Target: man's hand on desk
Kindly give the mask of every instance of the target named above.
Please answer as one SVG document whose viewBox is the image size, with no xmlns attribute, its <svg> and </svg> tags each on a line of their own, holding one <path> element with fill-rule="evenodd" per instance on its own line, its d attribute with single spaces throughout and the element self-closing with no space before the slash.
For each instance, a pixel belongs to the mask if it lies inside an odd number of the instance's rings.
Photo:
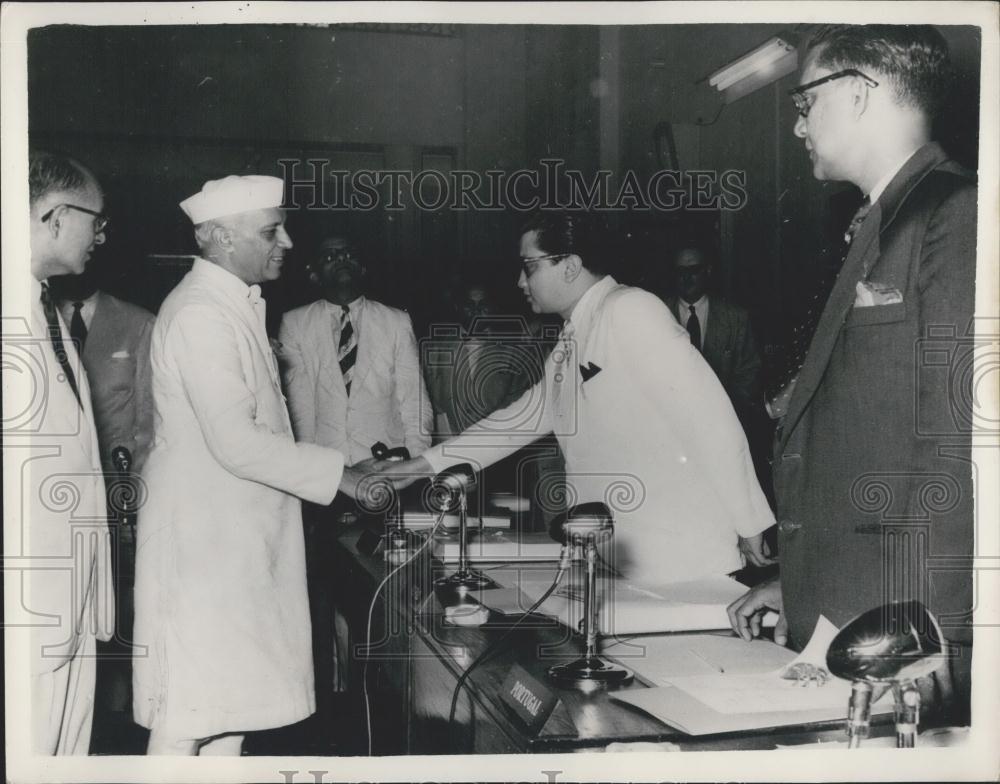
<svg viewBox="0 0 1000 784">
<path fill-rule="evenodd" d="M 777 563 L 777 560 L 770 557 L 770 552 L 764 539 L 763 532 L 748 538 L 739 537 L 738 544 L 740 553 L 743 555 L 749 565 L 760 567 L 764 567 Z"/>
<path fill-rule="evenodd" d="M 779 613 L 779 618 L 774 630 L 774 641 L 780 645 L 787 644 L 787 623 L 784 616 L 780 580 L 775 577 L 758 585 L 728 606 L 727 612 L 733 629 L 745 642 L 759 636 L 761 627 L 761 618 L 769 609 Z"/>
</svg>

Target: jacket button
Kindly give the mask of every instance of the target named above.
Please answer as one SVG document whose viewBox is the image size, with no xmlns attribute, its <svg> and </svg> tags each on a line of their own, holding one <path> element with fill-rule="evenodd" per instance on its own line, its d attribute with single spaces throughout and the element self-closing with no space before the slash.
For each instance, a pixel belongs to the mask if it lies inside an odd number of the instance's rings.
<svg viewBox="0 0 1000 784">
<path fill-rule="evenodd" d="M 784 533 L 791 533 L 800 529 L 803 525 L 787 520 L 782 520 L 779 524 L 779 530 Z"/>
</svg>

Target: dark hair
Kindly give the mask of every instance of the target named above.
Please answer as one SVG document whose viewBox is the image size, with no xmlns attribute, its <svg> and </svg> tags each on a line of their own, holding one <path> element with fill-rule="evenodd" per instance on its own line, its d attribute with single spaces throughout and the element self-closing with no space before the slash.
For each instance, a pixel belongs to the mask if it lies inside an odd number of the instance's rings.
<svg viewBox="0 0 1000 784">
<path fill-rule="evenodd" d="M 560 211 L 539 211 L 532 215 L 522 227 L 521 234 L 536 232 L 536 241 L 540 249 L 547 254 L 574 254 L 580 257 L 585 268 L 595 274 L 605 274 L 608 270 L 606 235 L 597 224 L 593 216 L 584 211 L 558 210 Z"/>
<path fill-rule="evenodd" d="M 100 188 L 93 174 L 77 161 L 67 156 L 32 149 L 29 153 L 29 174 L 30 204 L 34 205 L 47 194 L 55 192 L 69 192 L 78 193 L 86 190 L 90 187 Z"/>
<path fill-rule="evenodd" d="M 874 71 L 891 82 L 890 86 L 897 101 L 920 109 L 932 119 L 938 112 L 954 78 L 946 41 L 934 27 L 926 25 L 827 25 L 819 28 L 810 36 L 808 50 L 821 48 L 815 61 L 817 65 L 836 70 L 855 68 L 866 73 Z"/>
<path fill-rule="evenodd" d="M 700 254 L 703 262 L 709 266 L 714 266 L 718 260 L 719 254 L 716 241 L 707 238 L 689 237 L 679 238 L 670 243 L 668 259 L 672 265 L 676 263 L 681 253 L 687 250 L 693 250 Z"/>
</svg>

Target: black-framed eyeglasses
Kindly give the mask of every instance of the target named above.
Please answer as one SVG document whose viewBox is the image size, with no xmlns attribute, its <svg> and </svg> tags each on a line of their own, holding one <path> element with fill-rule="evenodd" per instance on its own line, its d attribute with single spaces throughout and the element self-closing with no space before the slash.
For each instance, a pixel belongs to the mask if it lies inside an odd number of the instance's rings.
<svg viewBox="0 0 1000 784">
<path fill-rule="evenodd" d="M 526 275 L 530 276 L 536 268 L 533 263 L 548 260 L 560 260 L 570 255 L 567 253 L 556 253 L 533 257 L 518 257 Z"/>
<path fill-rule="evenodd" d="M 62 203 L 56 205 L 41 217 L 41 222 L 47 222 L 51 217 L 57 208 L 64 207 L 78 211 L 89 215 L 94 218 L 94 230 L 95 234 L 102 232 L 108 225 L 110 219 L 102 213 L 95 211 L 69 203 Z"/>
<path fill-rule="evenodd" d="M 788 91 L 800 116 L 804 118 L 808 116 L 813 102 L 806 94 L 807 91 L 828 82 L 846 77 L 854 77 L 861 78 L 868 86 L 873 88 L 879 86 L 879 82 L 856 69 L 850 68 L 833 73 L 814 81 L 795 87 Z"/>
</svg>

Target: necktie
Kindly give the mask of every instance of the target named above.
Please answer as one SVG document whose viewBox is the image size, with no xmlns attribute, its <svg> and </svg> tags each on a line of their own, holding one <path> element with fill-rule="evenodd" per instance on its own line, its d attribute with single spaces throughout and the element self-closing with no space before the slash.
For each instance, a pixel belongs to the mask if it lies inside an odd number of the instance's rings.
<svg viewBox="0 0 1000 784">
<path fill-rule="evenodd" d="M 769 399 L 777 398 L 797 375 L 804 363 L 827 298 L 835 281 L 834 276 L 826 276 L 818 282 L 817 290 L 810 299 L 809 305 L 801 323 L 793 329 L 786 365 L 784 372 L 780 374 Z M 842 266 L 849 252 L 852 241 L 862 223 L 873 207 L 870 199 L 866 197 L 855 213 L 844 235 L 844 245 L 841 251 L 840 266 Z"/>
<path fill-rule="evenodd" d="M 82 409 L 82 401 L 74 372 L 70 364 L 62 336 L 61 328 L 55 306 L 53 302 L 47 285 L 42 283 L 41 292 L 41 300 L 48 327 L 49 336 L 55 353 L 64 375 Z"/>
<path fill-rule="evenodd" d="M 554 372 L 553 396 L 554 410 L 556 416 L 560 416 L 564 413 L 562 404 L 566 397 L 564 390 L 568 387 L 568 380 L 569 372 L 572 367 L 573 348 L 575 331 L 575 325 L 567 321 L 564 327 L 559 341 L 553 350 Z"/>
<path fill-rule="evenodd" d="M 350 395 L 353 370 L 357 355 L 357 339 L 350 318 L 350 309 L 346 306 L 342 306 L 342 312 L 340 326 L 340 333 L 338 349 L 338 359 L 347 395 Z"/>
<path fill-rule="evenodd" d="M 701 329 L 700 322 L 697 316 L 695 306 L 693 305 L 688 305 L 690 315 L 687 321 L 686 327 L 689 334 L 691 343 L 697 350 L 701 351 Z"/>
<path fill-rule="evenodd" d="M 83 306 L 82 302 L 77 301 L 73 303 L 73 313 L 70 325 L 70 337 L 76 344 L 78 352 L 82 357 L 84 345 L 88 331 L 81 312 Z"/>
</svg>

